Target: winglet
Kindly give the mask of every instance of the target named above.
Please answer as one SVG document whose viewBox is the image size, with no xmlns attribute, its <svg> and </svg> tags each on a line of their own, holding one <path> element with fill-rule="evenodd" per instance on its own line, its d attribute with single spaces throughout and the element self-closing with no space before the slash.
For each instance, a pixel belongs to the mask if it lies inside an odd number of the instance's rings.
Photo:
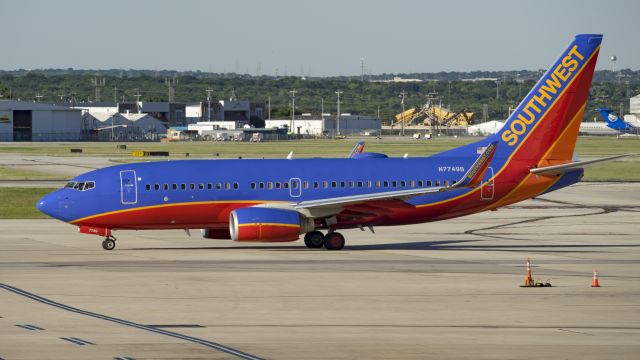
<svg viewBox="0 0 640 360">
<path fill-rule="evenodd" d="M 348 158 L 352 158 L 356 155 L 363 152 L 364 151 L 365 143 L 364 141 L 361 141 L 357 143 L 348 156 Z"/>
<path fill-rule="evenodd" d="M 488 145 L 482 153 L 465 174 L 453 187 L 457 188 L 468 187 L 474 187 L 480 184 L 493 157 L 497 148 L 498 141 L 494 141 Z"/>
</svg>

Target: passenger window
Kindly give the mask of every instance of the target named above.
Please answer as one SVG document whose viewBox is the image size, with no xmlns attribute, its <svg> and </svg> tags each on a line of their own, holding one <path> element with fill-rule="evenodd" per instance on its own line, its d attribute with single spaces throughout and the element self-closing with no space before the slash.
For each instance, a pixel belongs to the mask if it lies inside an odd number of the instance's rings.
<svg viewBox="0 0 640 360">
<path fill-rule="evenodd" d="M 426 184 L 427 182 L 427 187 L 431 187 L 432 185 L 432 181 L 431 180 L 427 180 Z"/>
<path fill-rule="evenodd" d="M 276 189 L 280 189 L 281 187 L 281 183 L 279 182 L 275 182 L 275 187 Z"/>
<path fill-rule="evenodd" d="M 317 188 L 315 189 L 319 188 L 319 182 L 315 181 L 314 182 L 314 188 Z"/>
<path fill-rule="evenodd" d="M 381 184 L 381 183 L 379 180 L 375 182 L 375 184 L 376 188 L 380 188 Z"/>
<path fill-rule="evenodd" d="M 204 190 L 205 186 L 204 183 L 199 183 L 199 188 L 200 190 Z"/>
<path fill-rule="evenodd" d="M 440 186 L 440 182 L 438 179 L 435 183 L 435 186 Z"/>
<path fill-rule="evenodd" d="M 175 190 L 179 189 L 178 188 L 178 184 L 174 183 L 172 185 L 172 189 Z"/>
<path fill-rule="evenodd" d="M 235 182 L 233 185 L 233 187 L 235 190 L 239 189 L 239 183 Z"/>
<path fill-rule="evenodd" d="M 265 187 L 265 186 L 264 182 L 260 182 L 259 184 L 259 188 L 262 189 L 266 188 Z"/>
<path fill-rule="evenodd" d="M 392 187 L 395 187 L 393 188 L 397 187 L 397 181 L 392 181 Z"/>
<path fill-rule="evenodd" d="M 160 185 L 159 184 L 155 184 L 154 187 L 155 190 L 159 190 L 160 189 Z"/>
<path fill-rule="evenodd" d="M 273 189 L 273 182 L 268 182 L 267 184 L 267 188 L 270 190 Z"/>
<path fill-rule="evenodd" d="M 372 186 L 372 182 L 373 181 L 369 180 L 365 183 L 367 184 L 367 188 L 371 188 Z"/>
<path fill-rule="evenodd" d="M 217 190 L 221 190 L 222 188 L 222 184 L 220 183 L 216 183 L 216 188 Z M 261 188 L 263 188 L 263 184 L 261 182 Z"/>
<path fill-rule="evenodd" d="M 212 189 L 212 183 L 207 183 L 207 189 L 210 190 Z"/>
<path fill-rule="evenodd" d="M 406 181 L 401 181 L 400 184 L 401 187 L 406 187 Z"/>
<path fill-rule="evenodd" d="M 341 188 L 345 188 L 346 186 L 346 185 L 345 181 L 341 181 L 340 186 Z"/>
<path fill-rule="evenodd" d="M 383 185 L 386 189 L 389 185 L 389 182 L 388 181 L 384 181 L 383 184 Z"/>
<path fill-rule="evenodd" d="M 251 189 L 256 189 L 256 183 L 254 182 L 252 182 L 250 186 Z"/>
<path fill-rule="evenodd" d="M 165 183 L 164 185 L 163 183 L 163 189 L 165 190 L 169 190 L 169 184 Z"/>
<path fill-rule="evenodd" d="M 303 189 L 308 189 L 309 187 L 309 183 L 308 181 L 304 181 L 303 184 Z"/>
<path fill-rule="evenodd" d="M 363 182 L 362 181 L 358 181 L 357 184 L 359 188 L 363 187 Z"/>
<path fill-rule="evenodd" d="M 299 183 L 297 182 L 292 182 L 292 184 L 291 185 L 293 189 L 298 189 L 299 185 Z"/>
<path fill-rule="evenodd" d="M 147 191 L 151 190 L 151 185 L 150 184 L 146 184 L 145 187 L 145 188 Z"/>
<path fill-rule="evenodd" d="M 338 187 L 337 186 L 337 182 L 336 181 L 332 181 L 331 183 L 331 187 L 334 188 Z"/>
<path fill-rule="evenodd" d="M 283 182 L 283 187 L 284 189 L 288 189 L 289 187 L 289 183 L 287 182 Z"/>
<path fill-rule="evenodd" d="M 444 181 L 444 186 L 448 186 L 449 185 L 449 181 L 447 180 Z"/>
<path fill-rule="evenodd" d="M 230 183 L 226 182 L 225 184 L 225 188 L 226 190 L 230 190 L 231 186 Z"/>
<path fill-rule="evenodd" d="M 186 190 L 186 185 L 187 184 L 183 183 L 181 185 L 181 190 Z"/>
<path fill-rule="evenodd" d="M 415 187 L 415 181 L 413 180 L 411 180 L 409 184 L 410 187 Z"/>
<path fill-rule="evenodd" d="M 323 188 L 326 188 L 324 189 L 328 188 L 328 183 L 327 181 L 323 181 L 322 184 Z"/>
<path fill-rule="evenodd" d="M 418 182 L 418 187 L 423 187 L 423 182 L 424 181 L 420 180 Z"/>
<path fill-rule="evenodd" d="M 193 190 L 195 189 L 195 184 L 194 183 L 190 183 L 190 189 Z"/>
<path fill-rule="evenodd" d="M 355 186 L 355 182 L 353 181 L 349 181 L 349 186 L 350 188 L 354 188 Z"/>
</svg>

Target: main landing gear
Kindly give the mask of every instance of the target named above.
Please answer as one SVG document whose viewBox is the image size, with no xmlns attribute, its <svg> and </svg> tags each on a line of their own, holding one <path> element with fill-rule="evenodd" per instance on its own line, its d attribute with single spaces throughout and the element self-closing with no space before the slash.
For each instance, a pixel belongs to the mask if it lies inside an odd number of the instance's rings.
<svg viewBox="0 0 640 360">
<path fill-rule="evenodd" d="M 114 249 L 116 245 L 115 240 L 116 242 L 116 238 L 112 236 L 108 236 L 103 240 L 102 245 L 103 249 L 108 250 L 110 250 L 109 251 Z"/>
<path fill-rule="evenodd" d="M 345 239 L 343 235 L 337 232 L 330 232 L 324 235 L 319 231 L 315 231 L 305 234 L 304 239 L 305 245 L 309 248 L 319 248 L 323 247 L 328 250 L 340 250 L 344 247 L 345 243 Z"/>
</svg>

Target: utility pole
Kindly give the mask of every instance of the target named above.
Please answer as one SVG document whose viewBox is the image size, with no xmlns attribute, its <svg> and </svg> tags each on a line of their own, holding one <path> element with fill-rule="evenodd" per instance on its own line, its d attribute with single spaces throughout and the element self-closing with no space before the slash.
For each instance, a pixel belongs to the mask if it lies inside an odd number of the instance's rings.
<svg viewBox="0 0 640 360">
<path fill-rule="evenodd" d="M 94 85 L 95 89 L 95 100 L 96 102 L 100 102 L 100 97 L 101 93 L 100 88 L 104 86 L 105 86 L 105 78 L 99 78 L 94 76 L 92 79 L 92 84 Z"/>
<path fill-rule="evenodd" d="M 206 89 L 208 90 L 205 90 L 207 94 L 208 109 L 208 113 L 207 118 L 210 123 L 211 121 L 211 92 L 214 90 L 210 89 Z"/>
<path fill-rule="evenodd" d="M 296 133 L 294 132 L 295 118 L 295 95 L 297 91 L 296 92 L 295 88 L 290 92 L 292 95 L 292 110 L 291 119 L 290 130 L 292 133 Z"/>
<path fill-rule="evenodd" d="M 268 100 L 268 120 L 271 120 L 271 100 L 269 95 Z"/>
<path fill-rule="evenodd" d="M 141 113 L 141 106 L 140 99 L 141 95 L 138 88 L 133 89 L 135 90 L 136 103 L 137 112 L 140 113 Z"/>
<path fill-rule="evenodd" d="M 499 100 L 500 98 L 499 88 L 500 82 L 501 81 L 497 80 L 495 81 L 496 87 L 496 100 Z"/>
<path fill-rule="evenodd" d="M 365 66 L 364 61 L 364 57 L 362 57 L 360 58 L 361 66 L 361 82 L 364 82 Z"/>
<path fill-rule="evenodd" d="M 336 127 L 336 135 L 340 135 L 340 96 L 343 92 L 339 90 L 335 92 L 337 95 L 337 115 L 336 120 L 337 118 Z"/>
<path fill-rule="evenodd" d="M 175 78 L 165 78 L 165 84 L 168 88 L 168 101 L 169 103 L 174 102 L 175 88 L 176 87 L 178 83 L 178 79 L 174 77 Z"/>
<path fill-rule="evenodd" d="M 409 94 L 404 91 L 404 90 L 404 88 L 400 94 L 401 100 L 402 113 L 401 111 L 401 135 L 404 136 L 405 134 L 405 113 L 404 115 L 405 109 L 405 97 Z"/>
<path fill-rule="evenodd" d="M 37 101 L 36 99 L 36 102 L 40 102 L 42 97 L 44 96 L 42 95 L 38 93 L 37 93 L 35 97 L 36 97 Z"/>
<path fill-rule="evenodd" d="M 114 86 L 113 90 L 114 92 L 114 103 L 115 103 L 119 102 L 117 100 L 117 94 L 118 90 L 117 86 Z"/>
</svg>

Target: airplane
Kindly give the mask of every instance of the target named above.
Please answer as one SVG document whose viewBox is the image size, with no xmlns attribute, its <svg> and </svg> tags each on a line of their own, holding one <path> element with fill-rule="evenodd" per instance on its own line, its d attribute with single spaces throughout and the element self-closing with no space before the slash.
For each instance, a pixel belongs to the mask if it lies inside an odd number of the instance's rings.
<svg viewBox="0 0 640 360">
<path fill-rule="evenodd" d="M 200 229 L 204 238 L 236 241 L 277 242 L 295 241 L 303 234 L 306 247 L 339 250 L 345 246 L 345 238 L 338 230 L 359 228 L 374 231 L 374 227 L 421 223 L 443 220 L 496 209 L 577 183 L 583 176 L 585 166 L 625 155 L 587 161 L 573 161 L 574 149 L 602 39 L 601 35 L 584 34 L 577 36 L 526 96 L 499 132 L 482 140 L 427 157 L 391 157 L 381 154 L 355 151 L 349 158 L 185 160 L 123 164 L 91 171 L 73 178 L 65 187 L 46 195 L 37 202 L 37 208 L 43 213 L 76 226 L 81 233 L 97 235 L 104 238 L 102 245 L 105 250 L 113 250 L 116 245 L 113 230 L 129 230 Z"/>
</svg>

